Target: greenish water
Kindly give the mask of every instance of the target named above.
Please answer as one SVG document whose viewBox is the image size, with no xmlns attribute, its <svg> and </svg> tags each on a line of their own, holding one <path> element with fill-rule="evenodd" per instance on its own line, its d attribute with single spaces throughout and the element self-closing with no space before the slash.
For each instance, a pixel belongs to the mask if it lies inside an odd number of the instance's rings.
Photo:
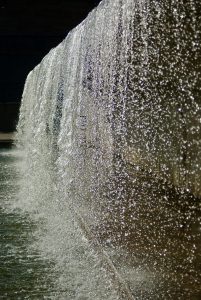
<svg viewBox="0 0 201 300">
<path fill-rule="evenodd" d="M 16 152 L 8 147 L 0 149 L 0 299 L 44 299 L 49 298 L 49 294 L 51 290 L 51 282 L 49 274 L 51 267 L 50 263 L 40 256 L 37 251 L 31 250 L 30 246 L 33 241 L 33 233 L 36 229 L 36 225 L 31 220 L 28 215 L 23 213 L 18 210 L 13 208 L 13 204 L 18 196 L 19 180 L 20 180 L 16 165 L 20 162 Z"/>
</svg>

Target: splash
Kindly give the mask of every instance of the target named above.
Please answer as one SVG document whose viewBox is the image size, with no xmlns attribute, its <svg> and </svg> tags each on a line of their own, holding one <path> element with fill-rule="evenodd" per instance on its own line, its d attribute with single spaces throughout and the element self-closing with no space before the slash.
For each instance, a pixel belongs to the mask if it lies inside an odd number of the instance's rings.
<svg viewBox="0 0 201 300">
<path fill-rule="evenodd" d="M 50 238 L 52 255 L 58 256 L 58 245 L 60 245 L 60 260 L 70 253 L 68 248 L 65 253 L 61 250 L 67 244 L 72 245 L 68 234 L 63 234 L 75 222 L 95 250 L 108 267 L 117 290 L 128 299 L 165 299 L 169 297 L 199 297 L 199 261 L 200 233 L 199 229 L 201 184 L 200 101 L 200 44 L 201 23 L 199 0 L 184 1 L 168 0 L 164 1 L 134 0 L 102 1 L 80 25 L 70 32 L 64 41 L 49 53 L 35 69 L 29 74 L 25 85 L 17 130 L 17 145 L 24 153 L 23 181 L 21 189 L 21 204 L 35 217 L 46 222 L 46 229 L 52 237 L 51 230 L 56 236 L 61 233 L 62 237 L 54 244 L 55 238 Z M 91 299 L 88 293 L 85 299 Z"/>
</svg>

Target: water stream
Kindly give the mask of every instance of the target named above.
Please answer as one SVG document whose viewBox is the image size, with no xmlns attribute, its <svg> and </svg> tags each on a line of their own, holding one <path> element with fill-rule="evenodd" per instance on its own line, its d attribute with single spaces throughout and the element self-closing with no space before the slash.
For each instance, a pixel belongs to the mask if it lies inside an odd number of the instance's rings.
<svg viewBox="0 0 201 300">
<path fill-rule="evenodd" d="M 26 294 L 27 299 L 106 299 L 201 299 L 200 280 L 201 261 L 200 256 L 201 242 L 200 238 L 201 156 L 200 128 L 201 120 L 200 104 L 201 30 L 200 3 L 196 0 L 186 1 L 166 0 L 162 1 L 136 0 L 105 0 L 77 27 L 69 33 L 65 40 L 48 54 L 36 68 L 30 72 L 26 81 L 22 101 L 16 139 L 17 150 L 20 155 L 20 163 L 16 166 L 19 178 L 17 197 L 2 214 L 8 219 L 12 216 L 15 225 L 19 223 L 22 229 L 19 233 L 26 237 L 19 246 L 26 258 L 26 267 L 30 255 L 37 271 L 33 271 L 37 289 L 41 294 Z"/>
</svg>

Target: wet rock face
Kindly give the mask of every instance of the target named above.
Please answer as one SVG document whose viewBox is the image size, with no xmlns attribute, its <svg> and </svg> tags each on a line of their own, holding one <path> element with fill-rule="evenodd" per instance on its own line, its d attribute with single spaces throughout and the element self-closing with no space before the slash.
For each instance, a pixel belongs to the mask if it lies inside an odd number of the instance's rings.
<svg viewBox="0 0 201 300">
<path fill-rule="evenodd" d="M 200 139 L 200 90 L 201 42 L 201 22 L 199 1 L 154 1 L 113 0 L 101 2 L 98 8 L 91 13 L 85 21 L 72 31 L 58 47 L 52 50 L 28 76 L 24 91 L 18 127 L 18 142 L 24 147 L 27 154 L 26 164 L 29 176 L 37 190 L 33 203 L 48 203 L 51 193 L 50 188 L 52 182 L 58 192 L 62 206 L 67 207 L 76 218 L 84 220 L 102 246 L 112 256 L 115 251 L 114 263 L 120 272 L 132 272 L 141 269 L 146 269 L 149 282 L 153 281 L 152 289 L 140 289 L 132 279 L 126 279 L 134 295 L 142 299 L 156 299 L 156 291 L 159 286 L 158 299 L 199 297 L 200 263 L 199 251 L 200 245 L 200 161 L 201 146 Z M 38 183 L 40 179 L 43 183 L 39 190 Z"/>
<path fill-rule="evenodd" d="M 129 45 L 123 55 L 119 49 L 120 60 L 119 74 L 118 85 L 123 87 L 126 81 L 126 91 L 117 90 L 117 96 L 116 113 L 115 117 L 118 124 L 122 121 L 122 111 L 124 110 L 125 121 L 123 130 L 119 135 L 119 140 L 123 139 L 122 146 L 126 160 L 132 163 L 147 166 L 176 185 L 190 190 L 198 196 L 200 192 L 200 160 L 196 153 L 200 153 L 200 144 L 199 140 L 200 132 L 200 102 L 198 94 L 200 84 L 198 76 L 201 59 L 199 52 L 200 47 L 196 41 L 200 40 L 199 31 L 200 24 L 199 7 L 199 2 L 188 2 L 177 3 L 173 1 L 164 1 L 160 3 L 146 1 L 136 6 L 135 15 L 130 23 L 132 27 Z M 119 25 L 119 46 L 124 40 L 123 29 Z M 126 80 L 123 74 L 127 74 Z"/>
</svg>

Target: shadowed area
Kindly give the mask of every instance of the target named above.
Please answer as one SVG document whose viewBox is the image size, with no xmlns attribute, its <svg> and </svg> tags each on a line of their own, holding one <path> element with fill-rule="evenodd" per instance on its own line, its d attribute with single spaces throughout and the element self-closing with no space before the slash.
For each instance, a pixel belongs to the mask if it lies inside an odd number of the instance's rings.
<svg viewBox="0 0 201 300">
<path fill-rule="evenodd" d="M 35 67 L 48 52 L 65 38 L 68 32 L 82 21 L 93 7 L 101 1 L 95 0 L 62 0 L 58 1 L 54 0 L 35 1 L 27 0 L 0 0 L 0 40 L 1 38 L 0 48 L 0 131 L 9 132 L 15 130 L 18 117 L 19 104 L 21 100 L 24 83 L 29 71 Z"/>
</svg>

